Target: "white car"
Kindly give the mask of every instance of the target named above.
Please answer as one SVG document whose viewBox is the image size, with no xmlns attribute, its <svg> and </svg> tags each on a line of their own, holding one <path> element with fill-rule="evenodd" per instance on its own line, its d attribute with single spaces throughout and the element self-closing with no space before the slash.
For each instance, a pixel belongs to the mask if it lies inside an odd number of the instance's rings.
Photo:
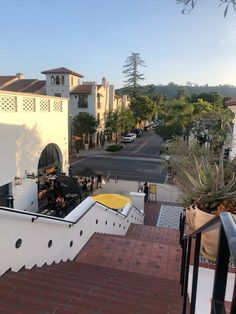
<svg viewBox="0 0 236 314">
<path fill-rule="evenodd" d="M 135 138 L 134 137 L 133 133 L 129 133 L 124 136 L 123 137 L 123 142 L 133 142 Z"/>
</svg>

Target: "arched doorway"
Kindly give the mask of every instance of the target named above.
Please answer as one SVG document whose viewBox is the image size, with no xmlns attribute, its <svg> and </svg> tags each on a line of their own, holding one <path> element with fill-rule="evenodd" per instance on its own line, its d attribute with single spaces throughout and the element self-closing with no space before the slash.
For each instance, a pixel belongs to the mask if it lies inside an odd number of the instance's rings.
<svg viewBox="0 0 236 314">
<path fill-rule="evenodd" d="M 46 184 L 48 176 L 57 175 L 61 174 L 62 166 L 62 159 L 60 150 L 58 146 L 54 144 L 51 143 L 46 146 L 43 150 L 40 156 L 38 164 L 38 202 L 39 208 L 44 204 L 44 200 L 46 196 L 47 191 L 47 187 Z"/>
<path fill-rule="evenodd" d="M 53 144 L 48 144 L 43 150 L 39 159 L 38 166 L 38 177 L 47 175 L 52 174 L 57 174 L 61 173 L 61 157 L 60 150 L 57 145 Z"/>
</svg>

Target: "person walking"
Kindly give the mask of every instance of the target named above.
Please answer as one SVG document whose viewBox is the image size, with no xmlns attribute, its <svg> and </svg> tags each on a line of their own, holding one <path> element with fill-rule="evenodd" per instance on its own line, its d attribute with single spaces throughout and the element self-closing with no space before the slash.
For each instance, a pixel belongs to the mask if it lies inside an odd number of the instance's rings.
<svg viewBox="0 0 236 314">
<path fill-rule="evenodd" d="M 137 192 L 142 193 L 143 191 L 143 186 L 141 182 L 139 180 L 138 185 L 138 187 Z"/>
<path fill-rule="evenodd" d="M 144 183 L 144 187 L 143 191 L 145 194 L 144 201 L 147 202 L 149 198 L 149 188 L 147 182 Z"/>
</svg>

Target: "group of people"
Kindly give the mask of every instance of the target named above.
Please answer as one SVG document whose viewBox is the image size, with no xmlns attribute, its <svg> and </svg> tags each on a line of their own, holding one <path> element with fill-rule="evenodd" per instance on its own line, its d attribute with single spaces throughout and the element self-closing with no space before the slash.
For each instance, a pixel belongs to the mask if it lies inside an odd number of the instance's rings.
<svg viewBox="0 0 236 314">
<path fill-rule="evenodd" d="M 142 184 L 139 180 L 138 185 L 138 187 L 137 192 L 142 193 L 144 193 L 145 194 L 144 199 L 145 202 L 149 201 L 149 187 L 147 182 L 145 182 L 142 186 Z"/>
<path fill-rule="evenodd" d="M 92 194 L 94 190 L 95 180 L 95 179 L 92 175 L 90 178 L 79 176 L 81 177 L 77 177 L 78 182 L 81 188 L 84 195 L 87 196 L 88 194 Z"/>
</svg>

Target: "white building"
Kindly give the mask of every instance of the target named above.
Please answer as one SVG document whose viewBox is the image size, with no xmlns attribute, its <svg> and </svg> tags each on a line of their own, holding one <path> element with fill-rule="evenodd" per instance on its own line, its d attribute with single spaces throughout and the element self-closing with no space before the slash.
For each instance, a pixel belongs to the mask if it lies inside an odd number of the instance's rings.
<svg viewBox="0 0 236 314">
<path fill-rule="evenodd" d="M 38 209 L 38 192 L 37 177 L 53 172 L 57 173 L 68 172 L 68 99 L 62 98 L 24 93 L 9 92 L 0 90 L 0 145 L 1 149 L 0 160 L 0 205 L 8 207 L 8 196 L 12 194 L 14 201 L 14 208 L 36 212 Z"/>
<path fill-rule="evenodd" d="M 231 150 L 229 156 L 230 158 L 234 158 L 236 155 L 236 99 L 232 99 L 228 101 L 227 100 L 226 104 L 231 110 L 235 115 L 234 117 L 233 124 L 232 142 Z"/>
<path fill-rule="evenodd" d="M 115 96 L 115 88 L 103 77 L 100 85 L 95 82 L 80 82 L 84 75 L 63 67 L 44 71 L 41 73 L 46 75 L 46 80 L 28 79 L 24 79 L 23 75 L 19 73 L 14 76 L 0 76 L 0 90 L 15 92 L 31 93 L 45 95 L 68 98 L 68 116 L 69 142 L 72 142 L 72 121 L 73 117 L 81 112 L 86 112 L 94 116 L 98 123 L 97 132 L 93 136 L 92 141 L 94 145 L 100 145 L 102 138 L 104 138 L 105 122 L 105 116 L 106 112 L 115 110 L 121 106 L 128 107 L 129 103 L 129 100 L 126 95 L 120 96 Z"/>
</svg>

